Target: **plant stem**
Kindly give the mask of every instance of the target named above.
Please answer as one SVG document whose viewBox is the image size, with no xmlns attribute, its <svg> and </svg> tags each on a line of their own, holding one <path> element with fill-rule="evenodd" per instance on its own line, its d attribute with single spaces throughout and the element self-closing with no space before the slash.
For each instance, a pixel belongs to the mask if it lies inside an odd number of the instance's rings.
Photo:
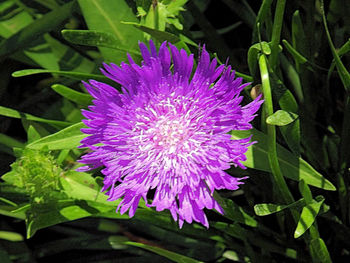
<svg viewBox="0 0 350 263">
<path fill-rule="evenodd" d="M 266 124 L 267 128 L 268 142 L 269 151 L 268 154 L 269 162 L 271 167 L 272 175 L 274 176 L 274 180 L 277 185 L 280 195 L 285 203 L 289 204 L 295 201 L 283 177 L 279 164 L 277 156 L 276 143 L 276 131 L 274 125 Z M 272 96 L 269 77 L 267 62 L 266 56 L 263 53 L 259 58 L 259 64 L 260 68 L 263 91 L 265 103 L 264 102 L 265 120 L 269 116 L 273 114 L 273 107 Z"/>
<path fill-rule="evenodd" d="M 271 53 L 269 61 L 273 71 L 275 71 L 277 64 L 279 50 L 279 46 L 282 27 L 283 23 L 283 19 L 286 1 L 287 0 L 278 0 L 277 3 L 276 9 L 273 26 L 271 41 Z"/>
</svg>

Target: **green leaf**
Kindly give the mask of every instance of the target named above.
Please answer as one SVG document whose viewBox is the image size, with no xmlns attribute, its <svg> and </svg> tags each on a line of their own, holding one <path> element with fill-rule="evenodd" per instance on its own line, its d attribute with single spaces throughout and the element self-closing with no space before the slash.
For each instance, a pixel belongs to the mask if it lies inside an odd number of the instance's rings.
<svg viewBox="0 0 350 263">
<path fill-rule="evenodd" d="M 24 220 L 26 217 L 25 211 L 13 212 L 13 206 L 7 206 L 9 205 L 3 206 L 5 205 L 0 205 L 0 215 L 2 215 L 15 218 L 22 220 Z"/>
<path fill-rule="evenodd" d="M 27 132 L 28 139 L 27 137 L 28 143 L 30 143 L 40 139 L 41 137 L 39 133 L 35 128 L 34 126 L 30 125 L 29 126 Z"/>
<path fill-rule="evenodd" d="M 321 0 L 321 6 L 320 6 L 322 17 L 323 22 L 330 48 L 332 52 L 338 72 L 339 75 L 346 91 L 350 92 L 350 74 L 342 62 L 337 52 L 333 43 L 328 29 L 324 8 L 323 0 Z"/>
<path fill-rule="evenodd" d="M 298 117 L 298 115 L 292 112 L 290 112 L 282 110 L 278 110 L 271 115 L 267 117 L 266 122 L 267 123 L 271 125 L 284 126 L 289 124 L 296 120 Z"/>
<path fill-rule="evenodd" d="M 24 240 L 23 236 L 20 234 L 15 232 L 5 231 L 0 231 L 0 239 L 3 239 L 9 241 L 15 242 L 19 242 Z"/>
<path fill-rule="evenodd" d="M 283 54 L 281 54 L 281 65 L 291 83 L 295 93 L 299 101 L 302 102 L 304 101 L 303 89 L 301 83 L 299 74 L 293 66 Z"/>
<path fill-rule="evenodd" d="M 13 202 L 12 201 L 2 197 L 0 197 L 0 201 L 15 207 L 17 207 L 17 204 Z M 2 176 L 1 178 L 4 180 L 4 179 Z"/>
<path fill-rule="evenodd" d="M 56 126 L 63 127 L 71 125 L 71 123 L 62 121 L 54 120 L 50 120 L 34 116 L 30 114 L 20 112 L 16 110 L 0 106 L 0 115 L 9 117 L 14 118 L 19 118 L 17 119 L 25 118 L 25 119 L 34 121 L 41 122 L 49 124 Z"/>
<path fill-rule="evenodd" d="M 175 262 L 182 263 L 198 263 L 201 261 L 196 260 L 186 256 L 161 248 L 148 245 L 141 243 L 128 241 L 123 243 L 130 246 L 133 246 L 138 247 L 155 253 L 171 260 Z"/>
<path fill-rule="evenodd" d="M 350 39 L 348 39 L 348 41 L 337 50 L 337 52 L 340 58 L 347 53 L 350 52 Z M 329 82 L 333 72 L 336 65 L 335 63 L 335 59 L 333 57 L 332 63 L 329 69 L 327 76 L 327 81 Z"/>
<path fill-rule="evenodd" d="M 40 149 L 44 147 L 48 147 L 48 150 L 54 150 L 71 149 L 75 148 L 80 145 L 81 140 L 87 136 L 79 130 L 86 127 L 85 124 L 80 122 L 72 125 L 66 128 L 48 136 L 42 138 L 27 145 L 27 148 L 36 149 Z"/>
<path fill-rule="evenodd" d="M 301 19 L 299 10 L 296 10 L 293 15 L 292 20 L 292 45 L 294 49 L 298 52 L 302 54 L 305 54 L 307 45 L 306 35 L 303 27 L 303 23 Z M 297 69 L 299 69 L 298 60 L 295 60 Z"/>
<path fill-rule="evenodd" d="M 305 233 L 307 229 L 309 229 L 314 222 L 317 216 L 324 201 L 324 197 L 322 200 L 318 201 L 314 201 L 311 203 L 306 205 L 303 209 L 295 231 L 294 234 L 294 238 L 297 238 L 301 236 Z"/>
<path fill-rule="evenodd" d="M 334 185 L 326 179 L 306 162 L 302 159 L 297 157 L 293 154 L 281 146 L 277 144 L 277 155 L 282 172 L 284 176 L 293 180 L 298 181 L 302 179 L 308 184 L 320 188 L 327 190 L 336 190 Z M 267 155 L 268 151 L 267 140 L 267 135 L 255 129 L 245 131 L 239 131 L 237 130 L 231 131 L 232 139 L 239 139 L 246 138 L 253 134 L 252 141 L 257 141 L 257 143 L 249 147 L 246 153 L 247 160 L 243 164 L 248 167 L 263 171 L 270 172 L 270 168 Z"/>
<path fill-rule="evenodd" d="M 50 47 L 46 42 L 44 37 L 42 35 L 35 38 L 32 43 L 29 43 L 22 52 L 12 53 L 11 58 L 21 61 L 28 64 L 32 64 L 34 61 L 33 67 L 38 65 L 45 68 L 55 69 L 57 70 L 59 66 L 57 60 Z M 11 6 L 1 5 L 0 12 L 4 16 L 1 16 L 0 30 L 0 34 L 2 37 L 7 39 L 27 26 L 31 24 L 34 20 L 31 13 L 27 9 L 18 7 L 16 1 L 7 1 L 8 4 L 13 5 Z M 16 8 L 15 14 L 7 15 L 9 10 L 12 8 Z M 48 36 L 46 33 L 44 36 Z"/>
<path fill-rule="evenodd" d="M 308 62 L 307 58 L 306 58 L 302 55 L 295 49 L 292 46 L 287 40 L 283 39 L 282 42 L 284 45 L 287 51 L 293 56 L 294 60 L 300 63 L 300 64 L 304 64 L 304 63 Z"/>
<path fill-rule="evenodd" d="M 12 54 L 17 51 L 24 48 L 30 44 L 31 42 L 35 40 L 41 35 L 52 30 L 54 28 L 61 24 L 64 20 L 70 17 L 76 6 L 75 1 L 72 1 L 46 14 L 39 19 L 36 20 L 27 26 L 4 41 L 0 45 L 0 57 L 3 57 Z"/>
<path fill-rule="evenodd" d="M 57 67 L 53 68 L 47 68 L 53 70 L 59 70 L 75 72 L 82 72 L 87 73 L 98 72 L 96 63 L 91 60 L 84 55 L 84 51 L 79 52 L 67 45 L 66 45 L 47 34 L 44 37 L 52 53 L 57 64 Z"/>
<path fill-rule="evenodd" d="M 262 25 L 264 21 L 265 22 L 266 20 L 266 26 L 267 28 L 270 27 L 272 28 L 272 21 L 267 21 L 267 18 L 270 18 L 269 13 L 271 9 L 270 7 L 273 1 L 274 0 L 263 0 L 259 10 L 254 24 L 252 37 L 254 42 L 258 41 L 259 37 L 258 36 L 258 24 Z M 268 29 L 265 31 L 269 31 Z M 266 33 L 269 34 L 269 32 Z"/>
<path fill-rule="evenodd" d="M 82 105 L 86 106 L 91 105 L 93 99 L 91 95 L 76 91 L 63 85 L 59 84 L 55 84 L 51 86 L 52 89 L 59 94 L 67 99 L 76 103 Z"/>
<path fill-rule="evenodd" d="M 16 139 L 13 138 L 4 134 L 0 133 L 0 144 L 2 144 L 8 147 L 13 148 L 13 147 L 22 148 L 24 147 L 24 144 Z"/>
<path fill-rule="evenodd" d="M 287 208 L 293 208 L 297 207 L 297 208 L 301 207 L 305 205 L 305 203 L 304 199 L 301 199 L 288 205 L 279 205 L 270 203 L 266 203 L 258 204 L 254 206 L 254 210 L 257 216 L 264 216 L 276 213 L 281 211 Z"/>
<path fill-rule="evenodd" d="M 141 55 L 140 51 L 118 45 L 118 41 L 115 36 L 109 33 L 105 32 L 100 32 L 93 30 L 62 30 L 61 32 L 63 37 L 68 41 L 74 44 L 82 45 L 91 46 L 105 47 L 115 49 L 127 53 L 134 54 L 140 57 Z"/>
<path fill-rule="evenodd" d="M 48 73 L 55 74 L 59 75 L 78 80 L 86 80 L 93 79 L 99 81 L 107 82 L 109 79 L 103 75 L 101 75 L 86 73 L 79 72 L 63 71 L 50 70 L 42 69 L 23 69 L 25 70 L 21 70 L 13 72 L 12 75 L 14 77 L 18 77 L 31 76 L 29 75 Z"/>
<path fill-rule="evenodd" d="M 180 41 L 180 38 L 177 36 L 168 32 L 164 31 L 162 31 L 145 26 L 141 25 L 137 23 L 128 22 L 124 22 L 122 23 L 128 25 L 132 25 L 136 28 L 144 32 L 149 34 L 154 38 L 161 42 L 166 41 L 168 41 L 174 44 Z"/>
<path fill-rule="evenodd" d="M 276 84 L 273 89 L 273 95 L 278 101 L 280 108 L 285 111 L 296 113 L 298 112 L 298 105 L 293 95 L 277 77 L 276 75 L 272 74 L 273 79 Z M 289 124 L 285 126 L 278 126 L 282 134 L 284 139 L 289 147 L 296 156 L 300 156 L 300 120 L 296 118 L 296 120 Z M 284 58 L 283 53 L 280 58 L 282 59 Z"/>
<path fill-rule="evenodd" d="M 248 64 L 250 73 L 253 77 L 255 75 L 257 67 L 258 57 L 259 53 L 263 53 L 267 55 L 271 54 L 271 50 L 269 44 L 266 42 L 264 41 L 260 43 L 257 43 L 251 46 L 248 51 Z"/>
<path fill-rule="evenodd" d="M 95 215 L 109 211 L 116 208 L 109 206 L 105 205 L 98 202 L 90 201 L 61 200 L 56 204 L 42 204 L 40 208 L 31 208 L 31 213 L 27 216 L 26 220 L 27 230 L 27 238 L 31 238 L 38 230 L 61 223 Z"/>
<path fill-rule="evenodd" d="M 17 5 L 14 1 L 3 1 L 0 7 L 1 20 L 0 27 L 0 36 L 4 38 L 8 38 L 15 33 L 22 29 L 33 21 L 33 19 L 29 13 L 24 10 L 20 10 Z M 9 12 L 12 8 L 12 10 L 17 8 L 16 13 L 14 14 Z"/>
<path fill-rule="evenodd" d="M 310 245 L 310 250 L 313 260 L 314 263 L 332 263 L 332 261 L 326 245 L 322 239 L 320 238 L 315 239 L 311 240 Z"/>
<path fill-rule="evenodd" d="M 312 194 L 310 189 L 307 184 L 305 184 L 304 180 L 300 180 L 299 183 L 298 188 L 299 186 L 299 190 L 301 194 L 306 202 L 306 204 L 308 204 L 312 203 Z"/>
<path fill-rule="evenodd" d="M 137 19 L 128 5 L 124 0 L 116 0 L 112 1 L 108 0 L 93 0 L 89 1 L 83 0 L 78 0 L 82 13 L 89 29 L 112 34 L 117 40 L 115 44 L 119 46 L 134 50 L 138 50 L 138 41 L 142 41 L 144 39 L 142 33 L 136 29 L 121 23 L 123 21 L 137 22 Z M 117 64 L 127 59 L 125 52 L 103 47 L 99 47 L 99 48 L 106 62 L 112 61 Z"/>
<path fill-rule="evenodd" d="M 239 206 L 235 204 L 232 200 L 223 198 L 216 192 L 214 192 L 214 198 L 220 205 L 223 209 L 225 211 L 224 216 L 225 217 L 235 222 L 238 222 L 252 227 L 256 227 L 258 223 L 257 222 L 254 218 L 249 215 Z"/>
<path fill-rule="evenodd" d="M 231 236 L 232 236 L 241 240 L 246 240 L 247 238 L 247 230 L 242 227 L 238 224 L 237 223 L 231 224 L 226 223 L 222 222 L 216 222 L 213 224 L 211 224 L 211 226 L 226 233 Z"/>
<path fill-rule="evenodd" d="M 60 178 L 60 182 L 65 192 L 70 198 L 80 200 L 86 200 L 101 203 L 105 205 L 112 206 L 116 206 L 117 202 L 113 202 L 107 201 L 108 196 L 100 192 L 100 187 L 96 183 L 94 179 L 91 175 L 86 173 L 73 171 L 68 171 L 65 175 Z"/>
</svg>

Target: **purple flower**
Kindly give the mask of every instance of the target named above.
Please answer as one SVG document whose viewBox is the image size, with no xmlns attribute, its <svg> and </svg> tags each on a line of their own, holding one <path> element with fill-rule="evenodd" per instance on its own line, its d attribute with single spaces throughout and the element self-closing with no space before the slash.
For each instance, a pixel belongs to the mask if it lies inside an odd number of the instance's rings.
<svg viewBox="0 0 350 263">
<path fill-rule="evenodd" d="M 203 46 L 197 67 L 192 78 L 193 63 L 193 54 L 188 55 L 184 50 L 179 50 L 172 44 L 162 43 L 158 52 L 154 44 L 150 40 L 150 51 L 143 42 L 139 44 L 143 59 L 142 66 L 137 65 L 129 55 L 129 63 L 104 65 L 103 74 L 121 85 L 122 93 L 107 84 L 92 80 L 84 84 L 89 93 L 95 98 L 94 105 L 89 107 L 90 111 L 83 110 L 83 114 L 87 119 L 83 121 L 89 128 L 81 130 L 90 136 L 83 139 L 81 147 L 90 147 L 91 152 L 83 156 L 80 161 L 88 166 L 81 167 L 78 171 L 84 171 L 104 166 L 102 172 L 105 176 L 103 191 L 107 190 L 110 201 L 123 198 L 117 209 L 122 214 L 129 210 L 130 218 L 134 215 L 141 197 L 149 207 L 154 207 L 158 211 L 168 209 L 181 228 L 184 221 L 190 223 L 194 220 L 208 227 L 208 221 L 204 212 L 204 208 L 216 210 L 221 213 L 225 213 L 213 197 L 214 190 L 219 189 L 237 190 L 242 178 L 234 178 L 224 171 L 232 165 L 245 168 L 240 161 L 246 161 L 245 152 L 252 143 L 249 138 L 238 140 L 231 140 L 231 136 L 228 132 L 232 130 L 245 130 L 253 128 L 250 123 L 253 119 L 262 102 L 259 97 L 243 108 L 240 104 L 243 98 L 240 93 L 248 84 L 241 85 L 243 79 L 235 78 L 230 66 L 217 66 L 216 58 L 211 61 L 208 53 Z M 152 202 L 148 203 L 147 193 L 155 193 Z"/>
</svg>

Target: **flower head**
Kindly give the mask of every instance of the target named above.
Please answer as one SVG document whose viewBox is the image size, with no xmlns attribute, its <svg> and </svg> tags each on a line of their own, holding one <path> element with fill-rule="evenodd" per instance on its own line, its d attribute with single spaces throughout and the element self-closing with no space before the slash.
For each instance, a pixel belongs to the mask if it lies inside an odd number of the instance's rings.
<svg viewBox="0 0 350 263">
<path fill-rule="evenodd" d="M 90 111 L 83 110 L 83 114 L 87 119 L 83 121 L 89 128 L 81 130 L 89 136 L 82 140 L 82 147 L 89 147 L 92 151 L 81 158 L 80 162 L 86 164 L 80 171 L 105 166 L 102 172 L 105 176 L 103 189 L 111 201 L 123 198 L 117 209 L 123 214 L 129 209 L 129 217 L 133 216 L 142 197 L 148 206 L 153 207 L 158 211 L 168 209 L 181 228 L 184 221 L 190 223 L 194 220 L 208 227 L 208 222 L 203 208 L 214 209 L 223 214 L 222 209 L 213 197 L 214 190 L 219 189 L 237 190 L 242 178 L 234 178 L 224 171 L 232 165 L 245 168 L 240 161 L 246 161 L 245 152 L 251 143 L 249 138 L 231 141 L 230 130 L 244 130 L 252 128 L 251 123 L 261 103 L 260 97 L 244 107 L 240 105 L 243 98 L 240 93 L 247 84 L 242 84 L 242 78 L 235 78 L 230 66 L 217 66 L 216 58 L 211 61 L 208 53 L 203 46 L 197 67 L 192 78 L 193 63 L 193 54 L 188 55 L 184 50 L 179 50 L 172 44 L 162 43 L 158 51 L 151 40 L 149 50 L 144 43 L 140 43 L 140 48 L 143 59 L 141 66 L 136 64 L 129 55 L 129 63 L 104 65 L 103 74 L 121 85 L 122 93 L 107 84 L 92 80 L 84 84 L 89 93 L 95 98 L 94 105 L 89 107 Z M 152 189 L 154 193 L 153 200 L 148 204 L 147 195 Z"/>
</svg>

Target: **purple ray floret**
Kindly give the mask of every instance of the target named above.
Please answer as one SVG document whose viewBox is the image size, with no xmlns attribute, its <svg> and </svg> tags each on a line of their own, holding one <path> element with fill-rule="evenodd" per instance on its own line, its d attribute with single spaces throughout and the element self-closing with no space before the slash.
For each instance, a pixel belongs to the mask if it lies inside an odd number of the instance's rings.
<svg viewBox="0 0 350 263">
<path fill-rule="evenodd" d="M 214 190 L 221 189 L 237 190 L 242 178 L 234 178 L 225 172 L 232 165 L 245 168 L 241 162 L 246 160 L 245 153 L 251 144 L 250 138 L 233 140 L 228 132 L 232 130 L 246 130 L 252 128 L 251 122 L 263 101 L 259 97 L 247 105 L 241 106 L 242 97 L 239 92 L 249 84 L 242 84 L 242 78 L 236 78 L 230 66 L 217 66 L 216 59 L 210 60 L 210 56 L 203 46 L 196 69 L 193 74 L 193 54 L 188 55 L 184 50 L 178 50 L 174 45 L 163 42 L 158 51 L 151 40 L 149 50 L 144 43 L 140 43 L 140 48 L 143 59 L 141 66 L 136 64 L 129 55 L 129 63 L 123 63 L 119 66 L 112 64 L 104 64 L 103 74 L 121 85 L 122 93 L 107 84 L 92 80 L 84 84 L 89 93 L 94 97 L 94 105 L 89 107 L 90 112 L 83 109 L 84 123 L 89 127 L 81 131 L 91 136 L 83 138 L 81 147 L 88 147 L 91 151 L 83 156 L 79 162 L 87 165 L 78 169 L 85 171 L 103 166 L 104 184 L 102 191 L 106 191 L 110 201 L 122 198 L 117 210 L 122 214 L 129 210 L 129 217 L 134 215 L 141 197 L 149 207 L 155 207 L 156 211 L 169 210 L 181 228 L 185 220 L 188 224 L 195 220 L 208 228 L 209 224 L 203 208 L 216 210 L 221 213 L 225 213 L 213 197 Z M 153 200 L 149 201 L 147 195 L 151 190 L 154 195 Z"/>
</svg>

